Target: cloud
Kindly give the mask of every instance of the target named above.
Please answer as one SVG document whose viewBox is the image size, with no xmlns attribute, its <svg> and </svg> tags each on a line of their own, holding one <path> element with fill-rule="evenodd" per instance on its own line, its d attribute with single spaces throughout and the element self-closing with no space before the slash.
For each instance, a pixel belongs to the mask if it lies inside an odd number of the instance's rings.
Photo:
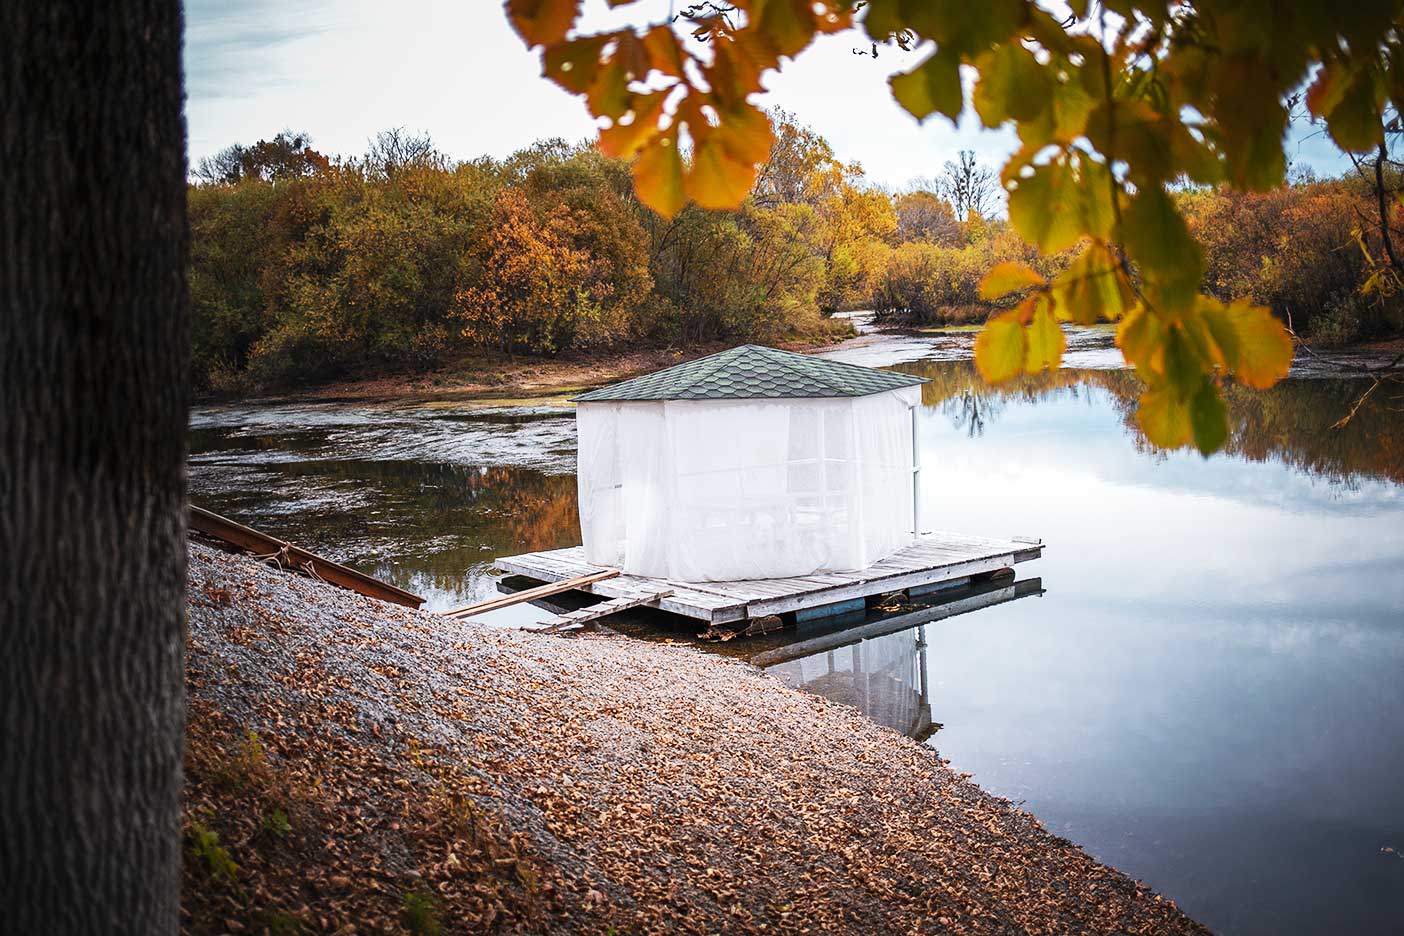
<svg viewBox="0 0 1404 936">
<path fill-rule="evenodd" d="M 287 45 L 323 32 L 335 26 L 331 3 L 321 2 L 304 3 L 299 6 L 267 0 L 185 0 L 186 31 L 184 55 L 188 94 L 194 99 L 207 100 L 245 95 L 252 88 L 288 87 L 290 77 L 278 66 L 279 58 L 274 53 Z"/>
</svg>

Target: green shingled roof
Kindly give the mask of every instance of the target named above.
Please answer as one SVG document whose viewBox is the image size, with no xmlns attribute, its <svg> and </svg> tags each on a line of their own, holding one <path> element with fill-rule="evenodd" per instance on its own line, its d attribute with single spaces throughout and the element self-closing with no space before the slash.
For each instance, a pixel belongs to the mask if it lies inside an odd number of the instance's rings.
<svg viewBox="0 0 1404 936">
<path fill-rule="evenodd" d="M 842 397 L 863 396 L 926 382 L 925 378 L 869 368 L 756 345 L 745 345 L 616 384 L 589 391 L 574 398 L 577 402 Z"/>
</svg>

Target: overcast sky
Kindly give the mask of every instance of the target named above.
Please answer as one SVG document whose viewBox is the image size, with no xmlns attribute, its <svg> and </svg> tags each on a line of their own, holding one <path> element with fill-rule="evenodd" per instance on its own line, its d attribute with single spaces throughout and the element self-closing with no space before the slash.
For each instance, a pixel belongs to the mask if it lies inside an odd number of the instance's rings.
<svg viewBox="0 0 1404 936">
<path fill-rule="evenodd" d="M 428 133 L 442 151 L 457 159 L 506 155 L 539 139 L 556 136 L 579 141 L 594 132 L 582 102 L 541 77 L 538 57 L 523 47 L 496 0 L 186 0 L 189 145 L 192 163 L 232 143 L 250 143 L 286 128 L 310 132 L 317 149 L 328 154 L 361 154 L 376 131 L 392 127 Z M 974 149 L 985 162 L 998 166 L 1015 147 L 1012 131 L 983 131 L 968 112 L 959 129 L 937 115 L 920 126 L 892 100 L 884 78 L 917 60 L 893 48 L 876 61 L 853 54 L 859 35 L 828 37 L 770 79 L 758 105 L 783 107 L 827 137 L 842 160 L 860 162 L 875 182 L 899 187 L 916 177 L 934 175 L 960 148 Z M 1297 134 L 1288 156 L 1327 173 L 1339 172 L 1343 162 L 1326 141 Z M 645 0 L 634 15 L 663 15 L 667 0 Z"/>
</svg>

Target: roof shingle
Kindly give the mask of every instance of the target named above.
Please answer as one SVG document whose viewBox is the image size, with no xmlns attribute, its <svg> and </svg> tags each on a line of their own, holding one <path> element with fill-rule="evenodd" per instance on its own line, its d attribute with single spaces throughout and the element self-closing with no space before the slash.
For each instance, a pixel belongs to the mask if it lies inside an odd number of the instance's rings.
<svg viewBox="0 0 1404 936">
<path fill-rule="evenodd" d="M 843 397 L 863 396 L 927 382 L 924 378 L 834 361 L 757 345 L 745 345 L 591 391 L 572 398 L 577 402 Z"/>
</svg>

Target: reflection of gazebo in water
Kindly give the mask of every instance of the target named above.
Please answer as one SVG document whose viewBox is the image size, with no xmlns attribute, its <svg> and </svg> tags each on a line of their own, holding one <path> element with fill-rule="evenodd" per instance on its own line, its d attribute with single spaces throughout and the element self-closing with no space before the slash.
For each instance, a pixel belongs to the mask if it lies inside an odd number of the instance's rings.
<svg viewBox="0 0 1404 936">
<path fill-rule="evenodd" d="M 874 721 L 923 742 L 941 726 L 933 721 L 928 679 L 927 628 L 937 622 L 1018 599 L 1043 594 L 1041 578 L 1016 581 L 1004 579 L 945 589 L 928 597 L 920 606 L 874 617 L 868 612 L 845 618 L 820 619 L 816 624 L 749 639 L 741 657 L 791 686 L 853 707 Z"/>
<path fill-rule="evenodd" d="M 935 731 L 928 692 L 926 624 L 911 629 L 869 638 L 802 658 L 778 663 L 766 668 L 766 672 L 779 678 L 788 685 L 852 706 L 879 724 L 889 727 L 920 742 L 925 740 Z"/>
</svg>

